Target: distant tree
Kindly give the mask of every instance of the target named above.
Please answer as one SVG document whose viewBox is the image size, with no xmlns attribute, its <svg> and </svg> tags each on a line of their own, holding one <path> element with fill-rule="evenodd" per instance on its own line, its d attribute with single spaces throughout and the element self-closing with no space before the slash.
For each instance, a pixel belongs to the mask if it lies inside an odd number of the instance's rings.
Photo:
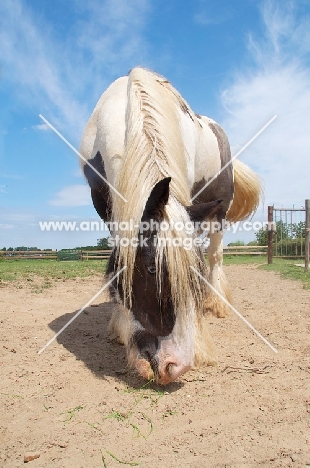
<svg viewBox="0 0 310 468">
<path fill-rule="evenodd" d="M 261 228 L 255 234 L 256 239 L 257 243 L 257 245 L 263 246 L 268 245 L 268 233 L 267 229 Z"/>
<path fill-rule="evenodd" d="M 251 241 L 246 245 L 251 246 L 255 246 L 259 245 L 257 241 Z"/>
<path fill-rule="evenodd" d="M 229 246 L 244 246 L 245 244 L 246 243 L 242 240 L 239 240 L 232 242 L 227 245 Z"/>
<path fill-rule="evenodd" d="M 17 247 L 13 250 L 18 251 L 27 251 L 28 248 L 24 246 L 19 246 L 21 247 Z"/>
<path fill-rule="evenodd" d="M 100 238 L 102 239 L 97 239 L 97 248 L 99 248 L 103 250 L 109 250 L 110 248 L 108 244 L 108 238 Z"/>
<path fill-rule="evenodd" d="M 14 249 L 11 247 L 6 250 L 10 251 L 13 251 Z"/>
<path fill-rule="evenodd" d="M 305 222 L 300 221 L 299 223 L 293 223 L 291 229 L 291 237 L 294 239 L 298 239 L 305 238 L 306 231 L 305 228 Z"/>
<path fill-rule="evenodd" d="M 6 247 L 4 247 L 0 250 L 5 251 L 7 250 Z"/>
<path fill-rule="evenodd" d="M 43 249 L 43 251 L 52 251 L 54 249 Z"/>
<path fill-rule="evenodd" d="M 276 231 L 274 235 L 274 239 L 278 242 L 282 240 L 290 238 L 289 237 L 289 231 L 287 226 L 282 220 L 277 222 L 276 223 Z M 256 239 L 257 241 L 257 245 L 259 245 L 263 246 L 268 245 L 268 232 L 267 225 L 266 227 L 259 229 L 255 234 Z"/>
</svg>

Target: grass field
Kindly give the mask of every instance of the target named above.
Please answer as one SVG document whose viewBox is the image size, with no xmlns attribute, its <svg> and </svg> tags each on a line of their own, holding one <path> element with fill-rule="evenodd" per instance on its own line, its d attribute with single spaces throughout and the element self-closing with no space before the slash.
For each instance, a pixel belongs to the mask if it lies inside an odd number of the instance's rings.
<svg viewBox="0 0 310 468">
<path fill-rule="evenodd" d="M 94 275 L 103 275 L 107 262 L 106 260 L 78 261 L 63 261 L 34 259 L 32 260 L 14 260 L 0 260 L 0 282 L 17 282 L 24 281 L 36 283 L 36 279 L 40 278 L 40 289 L 49 288 L 54 281 L 73 279 L 79 277 L 86 277 Z M 302 264 L 303 260 L 298 260 L 274 259 L 273 264 L 268 266 L 266 256 L 254 256 L 246 255 L 235 256 L 224 255 L 224 265 L 241 264 L 258 264 L 260 268 L 270 271 L 274 271 L 280 274 L 283 278 L 287 278 L 302 281 L 304 288 L 310 289 L 310 273 L 304 273 L 304 268 L 296 265 L 297 263 Z"/>
<path fill-rule="evenodd" d="M 304 267 L 296 266 L 298 264 L 302 264 L 305 262 L 301 259 L 294 259 L 296 260 L 275 258 L 274 257 L 272 265 L 268 265 L 266 256 L 253 256 L 247 255 L 241 256 L 234 256 L 224 255 L 224 265 L 241 264 L 258 264 L 259 268 L 263 269 L 267 271 L 274 271 L 280 274 L 284 278 L 302 281 L 304 289 L 310 289 L 310 272 L 306 273 L 304 271 Z"/>
<path fill-rule="evenodd" d="M 61 262 L 54 260 L 35 259 L 31 260 L 0 260 L 0 283 L 11 282 L 15 282 L 20 288 L 26 280 L 35 292 L 39 292 L 49 287 L 56 281 L 65 281 L 69 279 L 73 279 L 79 277 L 87 277 L 97 275 L 103 275 L 106 268 L 107 260 L 95 260 L 86 262 L 78 261 L 65 261 Z"/>
</svg>

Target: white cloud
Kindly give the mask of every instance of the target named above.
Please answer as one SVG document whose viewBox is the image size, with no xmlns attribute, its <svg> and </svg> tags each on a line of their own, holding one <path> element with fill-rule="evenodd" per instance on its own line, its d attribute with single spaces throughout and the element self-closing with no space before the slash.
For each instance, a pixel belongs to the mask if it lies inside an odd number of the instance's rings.
<svg viewBox="0 0 310 468">
<path fill-rule="evenodd" d="M 145 42 L 142 37 L 149 0 L 94 0 L 87 2 L 73 1 L 81 19 L 68 24 L 65 41 L 57 35 L 58 31 L 41 16 L 36 15 L 31 8 L 31 3 L 26 3 L 21 0 L 2 0 L 0 4 L 1 27 L 0 32 L 1 56 L 3 71 L 1 79 L 16 86 L 15 93 L 19 99 L 42 113 L 60 130 L 70 136 L 79 139 L 83 128 L 97 100 L 108 84 L 118 75 L 126 73 L 129 68 L 144 60 Z"/>
<path fill-rule="evenodd" d="M 204 9 L 200 11 L 194 15 L 194 22 L 198 24 L 203 26 L 216 25 L 223 23 L 230 19 L 232 15 L 230 11 L 222 9 L 219 8 L 216 13 L 211 9 L 213 8 L 209 8 L 209 12 Z"/>
<path fill-rule="evenodd" d="M 50 205 L 59 206 L 84 206 L 92 204 L 90 194 L 90 190 L 88 186 L 84 185 L 79 185 L 70 185 L 63 188 L 63 189 L 56 193 L 54 199 L 50 200 Z"/>
<path fill-rule="evenodd" d="M 18 209 L 16 210 L 7 208 L 9 207 L 0 206 L 1 214 L 1 220 L 7 224 L 10 224 L 15 223 L 14 226 L 18 225 L 18 228 L 22 231 L 19 226 L 24 226 L 29 225 L 32 223 L 36 222 L 36 214 L 32 213 L 27 210 Z"/>
<path fill-rule="evenodd" d="M 33 126 L 32 128 L 36 130 L 42 131 L 46 131 L 51 130 L 49 126 L 45 123 L 41 124 L 38 124 Z"/>
<path fill-rule="evenodd" d="M 233 18 L 238 10 L 238 6 L 236 6 L 235 2 L 232 3 L 225 0 L 218 0 L 214 1 L 206 0 L 196 0 L 196 4 L 198 4 L 198 7 L 193 17 L 194 22 L 201 25 L 205 26 L 214 25 L 218 25 L 229 20 Z"/>
<path fill-rule="evenodd" d="M 43 221 L 75 221 L 78 227 L 80 222 L 84 222 L 101 221 L 93 209 L 92 216 L 88 217 L 88 208 L 81 208 L 69 206 L 61 209 L 61 214 L 51 214 L 51 211 L 59 212 L 59 208 L 51 205 L 51 210 L 45 209 L 44 213 L 36 211 L 34 212 L 29 212 L 19 209 L 15 210 L 0 206 L 1 217 L 0 234 L 0 248 L 5 247 L 30 246 L 36 246 L 43 249 L 48 248 L 58 249 L 65 248 L 71 248 L 84 245 L 96 245 L 97 239 L 108 235 L 107 231 L 103 230 L 85 231 L 80 230 L 76 231 L 41 231 L 39 223 Z M 87 198 L 91 200 L 89 193 Z"/>
<path fill-rule="evenodd" d="M 265 37 L 259 41 L 253 37 L 249 37 L 249 50 L 255 62 L 254 68 L 244 70 L 240 69 L 233 82 L 222 94 L 222 102 L 228 113 L 223 123 L 235 152 L 249 140 L 275 113 L 279 116 L 240 157 L 263 177 L 265 188 L 265 204 L 288 205 L 303 205 L 305 198 L 309 198 L 309 178 L 310 168 L 309 143 L 310 75 L 309 66 L 305 58 L 310 49 L 309 33 L 310 29 L 310 17 L 297 17 L 299 12 L 292 8 L 292 3 L 281 3 L 281 7 L 276 2 L 266 1 L 261 9 L 265 24 Z"/>
</svg>

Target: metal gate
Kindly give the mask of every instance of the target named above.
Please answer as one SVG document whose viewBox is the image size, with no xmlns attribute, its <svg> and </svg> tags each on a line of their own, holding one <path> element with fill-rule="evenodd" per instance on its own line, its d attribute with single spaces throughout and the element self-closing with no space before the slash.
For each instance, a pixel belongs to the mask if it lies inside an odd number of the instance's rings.
<svg viewBox="0 0 310 468">
<path fill-rule="evenodd" d="M 273 206 L 268 206 L 268 263 L 272 263 L 272 257 L 291 258 L 305 258 L 305 271 L 308 271 L 309 259 L 310 223 L 310 200 L 305 200 L 305 207 L 297 208 L 276 208 Z"/>
</svg>

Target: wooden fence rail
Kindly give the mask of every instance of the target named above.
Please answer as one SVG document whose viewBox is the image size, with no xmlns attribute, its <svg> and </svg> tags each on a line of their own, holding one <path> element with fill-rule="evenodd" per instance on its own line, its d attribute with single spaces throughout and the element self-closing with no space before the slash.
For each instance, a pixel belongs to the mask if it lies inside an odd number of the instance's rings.
<svg viewBox="0 0 310 468">
<path fill-rule="evenodd" d="M 227 246 L 223 248 L 224 254 L 235 255 L 267 255 L 267 246 Z M 96 250 L 92 251 L 81 251 L 81 257 L 80 255 L 81 260 L 101 259 L 105 259 L 109 257 L 112 251 L 113 250 Z"/>
<path fill-rule="evenodd" d="M 0 251 L 0 259 L 12 260 L 13 259 L 51 259 L 62 260 L 65 256 L 64 260 L 72 259 L 73 260 L 101 260 L 108 259 L 112 251 L 113 250 L 88 250 L 74 251 L 73 249 L 68 253 L 60 251 L 42 251 L 38 250 L 32 251 Z M 267 255 L 267 246 L 226 246 L 223 250 L 225 255 Z"/>
<path fill-rule="evenodd" d="M 33 251 L 0 251 L 0 258 L 7 259 L 57 259 L 57 251 L 47 251 L 35 250 Z"/>
<path fill-rule="evenodd" d="M 105 259 L 109 258 L 110 254 L 111 254 L 112 250 L 100 250 L 88 251 L 84 251 L 82 250 L 80 255 L 80 259 L 83 260 L 101 259 Z"/>
<path fill-rule="evenodd" d="M 253 245 L 255 246 L 250 246 L 246 245 L 248 246 L 226 246 L 222 249 L 224 254 L 235 255 L 266 255 L 267 253 L 267 246 L 261 246 Z"/>
</svg>

